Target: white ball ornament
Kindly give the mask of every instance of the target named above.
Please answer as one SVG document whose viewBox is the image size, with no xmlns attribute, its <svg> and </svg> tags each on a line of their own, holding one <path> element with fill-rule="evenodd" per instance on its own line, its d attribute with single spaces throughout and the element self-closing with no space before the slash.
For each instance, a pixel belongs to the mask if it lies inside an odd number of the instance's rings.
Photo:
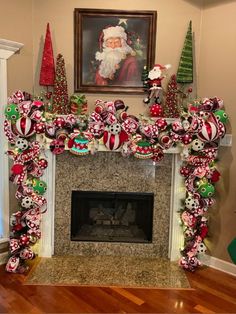
<svg viewBox="0 0 236 314">
<path fill-rule="evenodd" d="M 197 252 L 199 254 L 204 254 L 205 253 L 207 249 L 204 243 L 202 242 L 198 245 Z"/>
<path fill-rule="evenodd" d="M 112 134 L 116 135 L 120 133 L 121 131 L 121 125 L 119 123 L 115 123 L 109 126 L 109 132 Z"/>
<path fill-rule="evenodd" d="M 193 198 L 193 197 L 189 195 L 186 199 L 185 202 L 185 207 L 191 211 L 193 211 L 197 208 L 199 207 L 199 202 L 198 200 Z"/>
<path fill-rule="evenodd" d="M 17 142 L 15 143 L 17 147 L 18 148 L 23 151 L 27 149 L 29 145 L 27 140 L 23 138 L 19 138 L 15 141 Z"/>
<path fill-rule="evenodd" d="M 33 205 L 33 199 L 30 197 L 27 196 L 23 198 L 21 204 L 22 207 L 28 209 L 32 207 Z"/>
<path fill-rule="evenodd" d="M 204 147 L 204 141 L 203 143 L 200 139 L 196 139 L 192 142 L 191 146 L 192 150 L 197 151 L 201 151 Z"/>
</svg>

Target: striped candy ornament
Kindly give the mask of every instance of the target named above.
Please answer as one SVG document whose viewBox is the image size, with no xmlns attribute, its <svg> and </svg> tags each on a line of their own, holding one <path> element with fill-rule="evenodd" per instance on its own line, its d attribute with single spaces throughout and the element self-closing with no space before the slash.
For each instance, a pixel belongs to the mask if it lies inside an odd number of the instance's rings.
<svg viewBox="0 0 236 314">
<path fill-rule="evenodd" d="M 104 133 L 103 138 L 104 145 L 110 150 L 115 150 L 119 148 L 124 141 L 124 137 L 125 132 L 123 131 L 117 134 L 113 134 L 110 132 L 108 132 L 107 129 Z"/>
<path fill-rule="evenodd" d="M 21 118 L 17 120 L 15 125 L 13 125 L 14 131 L 19 135 L 22 137 L 28 137 L 32 136 L 35 132 L 34 125 L 34 123 L 30 118 L 26 117 L 21 117 Z"/>
<path fill-rule="evenodd" d="M 216 124 L 212 122 L 208 121 L 206 121 L 202 126 L 198 134 L 197 133 L 199 139 L 204 142 L 210 142 L 216 140 L 219 136 L 218 128 Z"/>
</svg>

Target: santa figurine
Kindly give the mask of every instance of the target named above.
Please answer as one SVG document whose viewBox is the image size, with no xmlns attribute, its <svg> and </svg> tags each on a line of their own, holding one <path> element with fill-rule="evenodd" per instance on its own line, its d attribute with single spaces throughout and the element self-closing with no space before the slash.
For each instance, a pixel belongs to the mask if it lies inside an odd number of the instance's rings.
<svg viewBox="0 0 236 314">
<path fill-rule="evenodd" d="M 153 99 L 155 103 L 160 103 L 160 94 L 162 90 L 162 80 L 167 76 L 163 73 L 171 67 L 170 63 L 163 66 L 159 64 L 156 64 L 153 68 L 153 69 L 149 71 L 147 79 L 144 83 L 148 86 L 148 90 L 149 94 L 148 95 L 143 101 L 145 104 L 149 104 L 151 101 Z"/>
</svg>

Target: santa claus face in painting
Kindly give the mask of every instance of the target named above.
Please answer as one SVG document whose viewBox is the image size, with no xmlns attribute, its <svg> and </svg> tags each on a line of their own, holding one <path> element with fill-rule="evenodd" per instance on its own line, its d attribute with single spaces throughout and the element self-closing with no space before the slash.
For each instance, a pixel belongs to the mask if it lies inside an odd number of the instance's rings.
<svg viewBox="0 0 236 314">
<path fill-rule="evenodd" d="M 127 54 L 132 54 L 133 50 L 127 43 L 127 35 L 123 27 L 119 26 L 109 27 L 103 30 L 103 43 L 102 48 L 103 48 L 102 52 L 97 52 L 95 57 L 97 61 L 101 61 L 99 69 L 99 74 L 104 78 L 113 79 L 115 73 L 119 68 L 119 64 L 122 60 L 126 58 Z"/>
</svg>

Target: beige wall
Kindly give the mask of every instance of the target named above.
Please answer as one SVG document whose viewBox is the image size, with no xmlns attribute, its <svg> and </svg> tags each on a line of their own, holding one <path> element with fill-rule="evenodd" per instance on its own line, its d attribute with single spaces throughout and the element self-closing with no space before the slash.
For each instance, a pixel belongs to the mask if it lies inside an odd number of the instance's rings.
<svg viewBox="0 0 236 314">
<path fill-rule="evenodd" d="M 39 1 L 33 1 L 34 5 L 33 11 L 34 31 L 34 66 L 35 72 L 34 76 L 35 82 L 35 91 L 39 91 L 38 85 L 39 75 L 39 65 L 41 62 L 41 58 L 43 46 L 43 42 L 45 35 L 46 23 L 50 22 L 55 58 L 58 53 L 62 53 L 65 58 L 69 93 L 73 93 L 73 14 L 74 8 L 86 8 L 135 10 L 156 10 L 158 14 L 157 23 L 156 62 L 163 64 L 169 63 L 173 66 L 169 74 L 176 72 L 180 55 L 189 21 L 193 20 L 194 32 L 196 33 L 197 55 L 199 55 L 199 48 L 200 28 L 201 12 L 199 8 L 192 4 L 182 0 L 148 0 L 144 1 L 130 0 L 124 0 L 114 1 L 106 0 L 102 1 L 92 0 L 41 0 Z M 130 112 L 138 114 L 146 111 L 142 101 L 143 95 L 105 94 L 101 95 L 95 94 L 86 95 L 91 109 L 95 99 L 113 100 L 121 97 L 129 107 Z"/>
<path fill-rule="evenodd" d="M 69 94 L 73 93 L 73 8 L 85 8 L 139 10 L 156 10 L 158 14 L 157 27 L 156 62 L 164 64 L 168 63 L 172 64 L 171 74 L 176 72 L 189 20 L 193 21 L 193 30 L 195 35 L 196 59 L 198 94 L 202 96 L 212 96 L 216 95 L 224 99 L 226 108 L 231 120 L 232 132 L 234 137 L 236 119 L 234 101 L 235 96 L 236 48 L 236 28 L 235 19 L 236 5 L 235 1 L 219 0 L 207 0 L 204 10 L 202 10 L 202 1 L 196 0 L 148 0 L 144 1 L 130 0 L 109 1 L 89 0 L 10 0 L 1 0 L 0 37 L 24 43 L 24 47 L 20 55 L 15 55 L 9 61 L 9 93 L 17 89 L 28 90 L 30 93 L 33 89 L 35 94 L 41 92 L 38 83 L 42 52 L 47 22 L 50 23 L 55 58 L 58 53 L 62 53 L 65 59 L 67 75 Z M 220 156 L 223 161 L 219 163 L 222 173 L 222 179 L 217 186 L 218 194 L 217 204 L 212 211 L 210 222 L 211 227 L 210 232 L 211 236 L 208 241 L 210 246 L 212 255 L 225 260 L 229 260 L 226 248 L 230 240 L 236 236 L 236 225 L 235 208 L 236 194 L 234 188 L 236 181 L 235 170 L 236 164 L 233 158 L 236 149 L 234 143 L 232 148 L 222 149 Z M 139 95 L 109 94 L 86 94 L 91 109 L 95 99 L 113 100 L 119 98 L 124 100 L 133 114 L 145 113 L 145 108 L 142 102 L 143 96 Z M 222 65 L 220 75 L 216 66 Z"/>
<path fill-rule="evenodd" d="M 203 97 L 216 95 L 224 100 L 226 110 L 229 115 L 233 138 L 233 146 L 228 148 L 222 147 L 220 151 L 219 159 L 220 159 L 219 165 L 222 176 L 221 180 L 217 185 L 218 196 L 215 208 L 211 211 L 210 224 L 210 235 L 209 242 L 212 255 L 221 259 L 230 261 L 227 251 L 227 246 L 236 235 L 236 161 L 234 157 L 236 153 L 235 137 L 236 131 L 236 95 L 235 91 L 236 85 L 236 26 L 235 19 L 236 5 L 235 1 L 212 1 L 207 1 L 203 11 L 200 52 L 199 81 L 199 95 Z"/>
<path fill-rule="evenodd" d="M 32 5 L 32 0 L 9 0 L 11 1 L 4 0 L 0 0 L 0 38 L 7 39 L 25 44 L 20 53 L 21 54 L 16 54 L 8 60 L 8 90 L 9 94 L 18 89 L 32 93 L 33 89 L 33 46 Z"/>
</svg>

